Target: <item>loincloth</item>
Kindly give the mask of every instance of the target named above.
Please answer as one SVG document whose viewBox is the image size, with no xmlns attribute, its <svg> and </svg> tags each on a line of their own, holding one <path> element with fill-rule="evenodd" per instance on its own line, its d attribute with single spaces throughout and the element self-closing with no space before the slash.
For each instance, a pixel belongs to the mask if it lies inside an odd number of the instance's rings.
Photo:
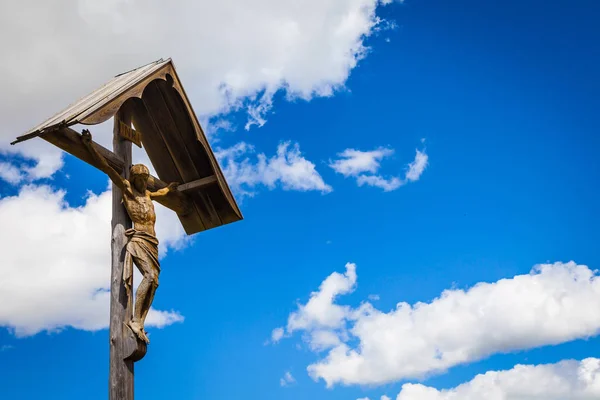
<svg viewBox="0 0 600 400">
<path fill-rule="evenodd" d="M 156 273 L 160 272 L 160 265 L 158 255 L 158 246 L 159 242 L 156 237 L 148 233 L 130 228 L 125 231 L 125 235 L 129 238 L 126 248 L 126 261 L 124 264 L 123 279 L 131 286 L 133 271 L 133 261 L 135 260 L 136 264 L 145 263 L 152 268 L 156 268 Z"/>
</svg>

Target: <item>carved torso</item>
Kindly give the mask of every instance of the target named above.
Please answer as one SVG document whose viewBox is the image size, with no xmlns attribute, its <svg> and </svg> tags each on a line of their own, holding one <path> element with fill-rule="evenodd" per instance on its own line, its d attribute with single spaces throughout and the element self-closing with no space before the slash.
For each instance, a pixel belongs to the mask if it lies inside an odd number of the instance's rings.
<svg viewBox="0 0 600 400">
<path fill-rule="evenodd" d="M 136 230 L 146 232 L 154 236 L 156 236 L 154 228 L 156 219 L 156 216 L 154 206 L 149 194 L 150 192 L 146 190 L 145 193 L 139 193 L 131 184 L 130 188 L 134 196 L 133 198 L 124 194 L 123 197 L 123 203 L 133 223 Z"/>
</svg>

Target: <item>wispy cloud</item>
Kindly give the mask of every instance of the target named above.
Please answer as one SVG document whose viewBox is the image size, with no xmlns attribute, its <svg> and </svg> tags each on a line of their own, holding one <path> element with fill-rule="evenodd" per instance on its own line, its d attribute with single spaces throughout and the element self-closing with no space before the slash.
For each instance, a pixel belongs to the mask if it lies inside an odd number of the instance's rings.
<svg viewBox="0 0 600 400">
<path fill-rule="evenodd" d="M 21 169 L 14 165 L 10 163 L 6 162 L 0 162 L 0 179 L 1 179 L 9 183 L 14 185 L 20 183 L 24 179 L 24 175 L 21 171 Z"/>
<path fill-rule="evenodd" d="M 275 343 L 279 341 L 283 338 L 285 332 L 283 328 L 276 328 L 272 331 L 271 340 Z"/>
<path fill-rule="evenodd" d="M 40 152 L 36 157 L 38 162 L 33 166 L 26 162 L 17 161 L 6 152 L 3 152 L 0 148 L 0 152 L 6 153 L 8 161 L 0 161 L 0 179 L 14 185 L 26 183 L 30 183 L 37 180 L 51 177 L 53 174 L 63 166 L 62 153 L 56 149 L 51 149 L 45 152 Z M 39 143 L 26 143 L 29 145 L 34 144 L 33 148 L 39 146 Z M 47 142 L 45 147 L 42 143 L 43 148 L 50 146 Z"/>
<path fill-rule="evenodd" d="M 295 378 L 292 375 L 288 370 L 280 380 L 280 386 L 285 387 L 290 385 L 296 382 Z"/>
<path fill-rule="evenodd" d="M 379 170 L 381 160 L 394 154 L 394 149 L 384 148 L 379 148 L 371 151 L 363 151 L 352 149 L 347 149 L 338 154 L 339 159 L 330 162 L 330 167 L 335 171 L 347 177 L 356 177 L 363 173 L 375 173 Z"/>
<path fill-rule="evenodd" d="M 386 192 L 393 191 L 404 185 L 406 182 L 397 177 L 385 178 L 381 176 L 377 175 L 362 175 L 355 178 L 359 187 L 364 185 L 376 187 L 383 189 Z"/>
<path fill-rule="evenodd" d="M 346 177 L 351 177 L 355 178 L 358 186 L 366 185 L 380 188 L 387 192 L 396 190 L 407 183 L 417 181 L 422 175 L 428 164 L 428 156 L 424 150 L 416 150 L 415 159 L 406 166 L 404 176 L 390 176 L 386 177 L 378 173 L 381 167 L 381 162 L 384 158 L 388 158 L 394 154 L 394 150 L 389 148 L 379 148 L 371 151 L 362 151 L 354 149 L 347 149 L 337 155 L 337 159 L 330 161 L 329 166 L 336 172 Z"/>
<path fill-rule="evenodd" d="M 416 154 L 415 158 L 413 162 L 409 163 L 408 170 L 405 175 L 405 179 L 408 181 L 416 181 L 420 178 L 428 164 L 428 155 L 423 151 L 416 150 Z"/>
<path fill-rule="evenodd" d="M 234 146 L 226 149 L 218 149 L 215 154 L 223 167 L 223 171 L 232 189 L 240 196 L 254 196 L 256 187 L 263 186 L 271 190 L 280 187 L 284 190 L 307 191 L 318 191 L 322 193 L 329 193 L 333 189 L 323 179 L 316 169 L 315 164 L 303 157 L 298 143 L 284 142 L 278 145 L 275 156 L 268 157 L 263 153 L 256 154 L 251 160 L 250 156 L 255 154 L 254 147 L 244 142 L 241 142 Z"/>
</svg>

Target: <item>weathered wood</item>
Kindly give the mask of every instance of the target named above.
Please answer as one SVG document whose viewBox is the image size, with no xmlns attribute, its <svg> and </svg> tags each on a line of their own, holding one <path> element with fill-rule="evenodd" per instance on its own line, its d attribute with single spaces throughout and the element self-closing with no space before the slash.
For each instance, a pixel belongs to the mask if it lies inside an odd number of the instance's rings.
<svg viewBox="0 0 600 400">
<path fill-rule="evenodd" d="M 200 190 L 204 188 L 217 182 L 217 177 L 214 175 L 206 177 L 187 183 L 177 186 L 178 191 L 183 192 Z"/>
<path fill-rule="evenodd" d="M 126 102 L 135 97 L 140 98 L 147 84 L 153 80 L 158 79 L 165 79 L 170 70 L 168 63 L 166 67 L 146 76 L 124 92 L 117 95 L 108 96 L 107 98 L 109 102 L 101 106 L 95 106 L 82 115 L 79 122 L 88 125 L 94 125 L 104 122 L 113 116 L 122 106 Z"/>
<path fill-rule="evenodd" d="M 135 362 L 140 360 L 146 355 L 147 349 L 147 344 L 143 341 L 138 338 L 136 334 L 128 327 L 130 326 L 124 325 L 123 350 L 123 355 L 125 360 Z"/>
<path fill-rule="evenodd" d="M 167 84 L 162 80 L 157 80 L 149 83 L 143 95 L 142 99 L 157 128 L 157 131 L 164 141 L 167 151 L 175 165 L 184 182 L 189 182 L 203 177 L 198 170 L 180 133 L 177 124 L 172 115 L 160 89 L 160 85 Z M 198 198 L 199 201 L 193 201 L 200 215 L 205 228 L 208 229 L 221 225 L 220 221 L 203 199 Z"/>
<path fill-rule="evenodd" d="M 195 113 L 175 68 L 174 63 L 171 61 L 169 74 L 173 80 L 173 87 L 180 94 L 181 98 L 193 125 L 196 138 L 201 144 L 209 156 L 209 161 L 218 178 L 218 190 L 214 186 L 206 193 L 212 200 L 223 224 L 227 224 L 241 220 L 243 217 L 235 201 L 218 162 L 213 154 L 207 139 Z M 167 79 L 170 76 L 166 75 Z"/>
<path fill-rule="evenodd" d="M 73 129 L 67 128 L 63 128 L 58 130 L 41 135 L 42 138 L 83 161 L 99 169 L 100 165 L 81 142 L 81 135 Z M 162 205 L 180 214 L 185 215 L 192 209 L 192 200 L 183 194 L 173 193 L 156 200 Z M 124 167 L 124 163 L 123 159 L 111 151 L 98 144 L 93 141 L 93 145 L 96 149 L 107 161 L 109 165 L 119 173 L 123 172 Z M 148 182 L 148 190 L 155 191 L 166 187 L 168 184 L 153 176 L 150 176 Z"/>
<path fill-rule="evenodd" d="M 133 113 L 133 125 L 142 132 L 142 143 L 158 175 L 171 182 L 185 183 L 172 160 L 169 156 L 164 156 L 166 146 L 161 136 L 158 132 L 155 124 L 143 102 L 139 99 L 134 99 L 131 103 L 131 109 Z M 206 229 L 194 206 L 185 209 L 190 212 L 178 212 L 179 219 L 187 234 L 192 234 Z M 156 164 L 153 160 L 161 160 Z"/>
<path fill-rule="evenodd" d="M 186 183 L 212 175 L 217 176 L 217 185 L 210 185 L 200 190 L 187 192 L 188 198 L 193 205 L 188 213 L 182 213 L 178 206 L 167 205 L 170 195 L 160 200 L 161 204 L 176 210 L 187 234 L 192 234 L 243 219 L 220 167 L 196 116 L 175 69 L 171 59 L 157 61 L 120 75 L 29 131 L 25 135 L 18 137 L 15 143 L 40 135 L 82 159 L 87 156 L 77 141 L 64 141 L 59 132 L 76 124 L 92 125 L 105 121 L 129 103 L 136 102 L 145 108 L 143 120 L 153 128 L 149 130 L 134 120 L 134 125 L 143 135 L 151 137 L 147 141 L 142 136 L 142 143 L 161 181 Z M 109 154 L 105 154 L 114 168 L 119 161 L 111 159 Z M 153 101 L 158 108 L 147 107 L 146 100 Z M 160 96 L 147 96 L 150 91 Z"/>
<path fill-rule="evenodd" d="M 140 148 L 142 147 L 141 140 L 141 134 L 140 132 L 135 130 L 130 126 L 124 124 L 119 128 L 119 133 L 123 139 L 128 140 L 135 144 Z"/>
<path fill-rule="evenodd" d="M 124 324 L 132 318 L 132 304 L 123 281 L 123 275 L 126 239 L 125 230 L 132 227 L 132 223 L 121 201 L 122 197 L 121 190 L 113 183 L 112 192 L 112 235 L 111 244 L 112 264 L 111 269 L 110 334 L 109 400 L 133 400 L 134 392 L 134 361 L 126 359 L 124 343 L 127 328 Z M 124 113 L 119 112 L 115 116 L 113 145 L 115 154 L 123 160 L 122 176 L 128 178 L 132 157 L 131 142 L 123 140 L 118 133 L 121 121 L 126 123 L 130 121 Z"/>
<path fill-rule="evenodd" d="M 42 134 L 40 137 L 70 154 L 91 165 L 100 169 L 100 165 L 95 159 L 85 146 L 81 143 L 81 135 L 73 129 L 67 128 L 61 128 L 61 129 Z M 104 147 L 94 142 L 93 145 L 96 149 L 107 161 L 110 166 L 118 172 L 122 172 L 123 170 L 124 163 L 123 159 Z"/>
<path fill-rule="evenodd" d="M 167 110 L 171 117 L 176 129 L 171 135 L 176 137 L 178 146 L 183 145 L 190 157 L 191 162 L 198 174 L 197 178 L 201 178 L 216 174 L 210 163 L 208 154 L 203 146 L 198 139 L 190 116 L 187 111 L 182 98 L 178 91 L 172 86 L 174 82 L 171 76 L 167 74 L 167 81 L 161 80 L 154 81 L 157 87 Z M 202 206 L 202 211 L 206 212 L 205 220 L 208 219 L 211 226 L 215 227 L 223 224 L 210 196 L 201 191 L 196 191 L 190 195 Z"/>
</svg>

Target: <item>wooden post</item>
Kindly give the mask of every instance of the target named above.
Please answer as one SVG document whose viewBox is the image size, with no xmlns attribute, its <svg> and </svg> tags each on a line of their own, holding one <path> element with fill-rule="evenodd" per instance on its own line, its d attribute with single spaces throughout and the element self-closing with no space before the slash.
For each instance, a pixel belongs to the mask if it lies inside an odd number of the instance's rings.
<svg viewBox="0 0 600 400">
<path fill-rule="evenodd" d="M 120 189 L 113 183 L 112 188 L 112 230 L 111 251 L 112 255 L 110 315 L 110 358 L 109 381 L 109 400 L 134 400 L 134 360 L 126 359 L 126 341 L 130 334 L 129 330 L 124 324 L 132 318 L 132 307 L 123 280 L 123 275 L 126 238 L 124 234 L 125 230 L 131 227 L 132 223 L 122 202 L 122 194 Z M 132 149 L 131 142 L 124 140 L 119 134 L 120 122 L 131 125 L 131 115 L 121 110 L 114 116 L 113 145 L 114 153 L 124 161 L 122 176 L 128 178 L 132 157 Z"/>
</svg>

